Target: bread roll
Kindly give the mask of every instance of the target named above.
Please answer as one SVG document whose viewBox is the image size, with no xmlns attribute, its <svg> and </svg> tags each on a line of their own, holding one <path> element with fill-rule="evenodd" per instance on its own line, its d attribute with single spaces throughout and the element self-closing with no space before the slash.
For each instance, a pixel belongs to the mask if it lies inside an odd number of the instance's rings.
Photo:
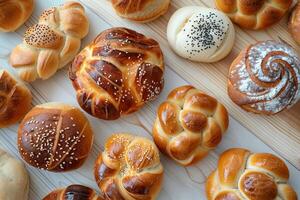
<svg viewBox="0 0 300 200">
<path fill-rule="evenodd" d="M 258 29 L 263 29 L 267 28 L 276 23 L 279 22 L 288 10 L 294 0 L 274 0 L 270 1 L 266 0 L 215 0 L 217 8 L 227 14 L 235 23 L 244 28 L 257 30 Z"/>
<path fill-rule="evenodd" d="M 4 70 L 0 70 L 0 128 L 6 127 L 16 123 L 21 120 L 30 109 L 31 107 L 32 96 L 30 90 L 21 82 L 13 77 L 8 71 Z"/>
<path fill-rule="evenodd" d="M 12 52 L 10 58 L 10 63 L 17 71 L 19 75 L 24 81 L 31 82 L 39 78 L 44 80 L 49 78 L 55 74 L 59 69 L 63 67 L 71 61 L 79 51 L 81 43 L 81 39 L 87 35 L 89 27 L 89 23 L 84 11 L 84 9 L 79 3 L 73 2 L 67 2 L 61 6 L 48 9 L 41 14 L 38 24 L 31 26 L 25 33 L 23 42 L 16 47 Z"/>
<path fill-rule="evenodd" d="M 163 167 L 160 162 L 159 152 L 154 143 L 147 139 L 126 134 L 114 134 L 105 142 L 105 150 L 99 156 L 95 164 L 95 176 L 97 183 L 106 199 L 121 200 L 154 200 L 160 191 L 163 177 Z"/>
<path fill-rule="evenodd" d="M 215 62 L 220 60 L 227 56 L 231 51 L 233 47 L 235 39 L 235 29 L 229 18 L 224 14 L 214 9 L 195 6 L 187 6 L 189 7 L 184 7 L 176 11 L 171 18 L 168 24 L 167 33 L 168 40 L 170 45 L 175 52 L 182 57 L 193 61 L 202 62 Z"/>
<path fill-rule="evenodd" d="M 273 115 L 287 109 L 296 103 L 300 98 L 300 61 L 298 53 L 293 48 L 286 44 L 274 41 L 264 41 L 249 46 L 244 49 L 234 61 L 231 66 L 229 71 L 228 90 L 229 95 L 233 102 L 247 111 L 259 114 Z"/>
<path fill-rule="evenodd" d="M 23 163 L 20 161 L 14 158 L 10 155 L 4 151 L 0 149 L 0 199 L 3 200 L 26 200 L 28 199 L 29 189 L 29 177 L 26 169 Z"/>
<path fill-rule="evenodd" d="M 62 103 L 49 103 L 35 106 L 25 117 L 19 127 L 18 134 L 18 145 L 19 151 L 23 159 L 29 164 L 35 167 L 46 170 L 57 172 L 63 172 L 73 170 L 79 168 L 87 158 L 93 143 L 93 133 L 89 123 L 85 116 L 81 112 L 79 109 Z"/>
<path fill-rule="evenodd" d="M 94 190 L 85 186 L 79 185 L 71 185 L 66 188 L 56 190 L 52 192 L 42 199 L 45 200 L 104 200 L 104 199 L 98 196 Z"/>
<path fill-rule="evenodd" d="M 108 120 L 113 120 L 118 118 L 122 115 L 128 114 L 136 111 L 147 102 L 152 100 L 160 94 L 164 85 L 163 73 L 164 75 L 164 62 L 162 53 L 158 43 L 156 41 L 134 31 L 124 28 L 113 28 L 104 31 L 76 57 L 70 69 L 70 78 L 77 93 L 77 99 L 80 106 L 88 113 L 98 118 Z"/>
<path fill-rule="evenodd" d="M 229 199 L 234 200 L 241 200 L 245 199 L 254 200 L 273 200 L 277 199 L 286 200 L 297 200 L 297 194 L 287 182 L 289 178 L 289 170 L 282 160 L 274 155 L 265 153 L 252 153 L 245 149 L 234 148 L 236 149 L 230 149 L 224 152 L 220 157 L 217 168 L 208 178 L 206 184 L 207 200 L 225 200 Z"/>
<path fill-rule="evenodd" d="M 300 3 L 298 2 L 293 9 L 292 13 L 289 19 L 289 21 L 288 28 L 289 26 L 289 31 L 296 42 L 300 45 Z"/>
<path fill-rule="evenodd" d="M 118 15 L 121 17 L 134 21 L 142 23 L 145 23 L 154 20 L 167 12 L 168 8 L 169 8 L 170 0 L 111 0 L 113 7 Z"/>
<path fill-rule="evenodd" d="M 198 90 L 191 86 L 183 86 L 172 90 L 166 101 L 159 106 L 157 116 L 153 130 L 153 137 L 155 142 L 159 149 L 180 164 L 185 166 L 193 164 L 201 159 L 205 156 L 221 142 L 223 135 L 228 128 L 229 118 L 226 108 L 214 98 Z"/>
<path fill-rule="evenodd" d="M 34 5 L 34 1 L 32 0 L 1 0 L 0 3 L 0 31 L 5 32 L 9 32 L 14 31 L 24 24 L 25 21 L 29 18 L 33 11 Z"/>
</svg>

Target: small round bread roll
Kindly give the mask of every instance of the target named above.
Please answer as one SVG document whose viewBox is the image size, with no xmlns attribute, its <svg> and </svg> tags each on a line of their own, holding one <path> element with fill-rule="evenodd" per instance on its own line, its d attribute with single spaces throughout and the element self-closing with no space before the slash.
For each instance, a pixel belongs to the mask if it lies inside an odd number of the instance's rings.
<svg viewBox="0 0 300 200">
<path fill-rule="evenodd" d="M 78 54 L 70 68 L 70 78 L 77 93 L 77 99 L 80 106 L 87 112 L 95 117 L 106 120 L 113 120 L 117 119 L 122 115 L 130 114 L 140 109 L 146 103 L 156 98 L 162 91 L 164 84 L 164 61 L 162 52 L 158 43 L 154 40 L 134 31 L 124 28 L 113 28 L 104 31 L 96 37 L 96 39 Z"/>
<path fill-rule="evenodd" d="M 220 157 L 217 168 L 208 178 L 206 184 L 206 192 L 208 200 L 242 200 L 246 199 L 253 200 L 273 200 L 277 199 L 286 200 L 297 200 L 297 195 L 291 186 L 287 183 L 289 178 L 289 171 L 285 163 L 281 159 L 274 155 L 266 153 L 251 153 L 249 150 L 236 148 L 234 149 L 230 149 L 224 152 Z"/>
<path fill-rule="evenodd" d="M 80 185 L 71 185 L 66 188 L 55 190 L 42 199 L 45 200 L 104 200 L 104 199 L 97 195 L 95 191 L 92 189 L 88 187 Z"/>
<path fill-rule="evenodd" d="M 280 21 L 285 14 L 287 12 L 293 1 L 294 0 L 215 0 L 217 8 L 221 11 L 227 14 L 235 23 L 244 28 L 257 30 L 258 29 L 264 29 L 269 27 Z"/>
<path fill-rule="evenodd" d="M 173 90 L 169 95 L 167 100 L 161 104 L 158 110 L 157 118 L 154 125 L 153 132 L 153 137 L 155 142 L 159 149 L 180 164 L 185 166 L 193 164 L 201 159 L 205 156 L 221 142 L 222 136 L 228 128 L 229 118 L 226 108 L 214 98 L 198 90 L 191 86 L 183 86 Z"/>
<path fill-rule="evenodd" d="M 73 170 L 79 168 L 87 158 L 93 143 L 93 133 L 88 121 L 79 109 L 62 103 L 49 103 L 35 106 L 25 117 L 19 127 L 18 134 L 18 145 L 19 151 L 23 159 L 29 164 L 35 167 L 46 170 L 57 172 L 63 172 Z"/>
<path fill-rule="evenodd" d="M 161 188 L 163 176 L 163 167 L 160 161 L 159 152 L 154 143 L 148 139 L 127 134 L 114 134 L 106 142 L 104 151 L 99 156 L 95 164 L 95 176 L 97 183 L 106 199 L 123 200 L 155 200 L 159 193 Z"/>
<path fill-rule="evenodd" d="M 167 12 L 168 8 L 169 8 L 170 0 L 111 0 L 113 7 L 118 15 L 123 18 L 125 18 L 136 22 L 145 23 L 154 20 Z"/>
<path fill-rule="evenodd" d="M 274 115 L 289 108 L 295 104 L 300 100 L 300 59 L 298 54 L 292 47 L 287 44 L 274 41 L 264 41 L 249 46 L 244 49 L 233 62 L 229 70 L 228 93 L 233 102 L 245 110 L 251 112 L 258 114 Z"/>
<path fill-rule="evenodd" d="M 229 18 L 224 14 L 214 9 L 195 6 L 191 6 L 187 7 L 184 7 L 176 11 L 170 19 L 167 30 L 167 35 L 169 43 L 173 50 L 179 55 L 190 60 L 200 62 L 215 62 L 220 60 L 227 56 L 231 51 L 233 47 L 235 38 L 235 29 Z"/>
<path fill-rule="evenodd" d="M 20 161 L 14 158 L 10 155 L 4 151 L 0 149 L 0 199 L 3 200 L 26 200 L 28 199 L 29 189 L 29 177 L 26 169 L 23 163 Z"/>
<path fill-rule="evenodd" d="M 293 9 L 292 13 L 289 19 L 289 25 L 288 23 L 289 31 L 296 42 L 300 45 L 300 2 L 298 2 Z"/>
<path fill-rule="evenodd" d="M 0 128 L 6 127 L 16 123 L 21 120 L 30 109 L 31 108 L 32 96 L 30 91 L 25 85 L 6 70 L 0 70 Z"/>
<path fill-rule="evenodd" d="M 14 31 L 22 25 L 23 25 L 25 21 L 29 18 L 33 11 L 34 5 L 34 0 L 1 0 L 0 3 L 0 31 L 5 32 L 10 32 Z"/>
</svg>

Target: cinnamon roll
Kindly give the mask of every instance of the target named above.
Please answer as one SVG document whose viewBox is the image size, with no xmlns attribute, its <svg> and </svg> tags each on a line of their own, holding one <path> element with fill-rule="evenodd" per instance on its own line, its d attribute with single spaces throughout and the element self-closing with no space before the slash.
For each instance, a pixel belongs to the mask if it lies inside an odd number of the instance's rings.
<svg viewBox="0 0 300 200">
<path fill-rule="evenodd" d="M 228 91 L 229 95 L 233 102 L 240 106 L 247 111 L 259 114 L 263 114 L 272 115 L 280 112 L 294 105 L 300 98 L 300 60 L 296 51 L 287 44 L 274 41 L 264 41 L 249 46 L 235 59 L 230 68 L 229 72 Z"/>
</svg>

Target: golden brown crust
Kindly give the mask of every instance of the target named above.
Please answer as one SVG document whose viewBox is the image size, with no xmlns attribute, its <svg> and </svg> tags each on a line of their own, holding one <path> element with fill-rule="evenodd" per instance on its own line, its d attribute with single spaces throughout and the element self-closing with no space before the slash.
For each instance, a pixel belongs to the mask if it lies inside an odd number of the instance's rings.
<svg viewBox="0 0 300 200">
<path fill-rule="evenodd" d="M 91 149 L 93 141 L 93 133 L 89 123 L 83 114 L 76 108 L 65 104 L 57 103 L 47 103 L 49 104 L 44 104 L 34 107 L 25 117 L 19 127 L 18 134 L 18 145 L 19 151 L 23 159 L 29 164 L 35 167 L 51 171 L 58 172 L 73 170 L 79 168 L 85 161 Z"/>
<path fill-rule="evenodd" d="M 244 28 L 251 29 L 264 29 L 276 23 L 281 20 L 281 19 L 285 14 L 287 12 L 293 1 L 291 0 L 278 0 L 274 1 L 260 0 L 215 0 L 217 8 L 222 11 L 226 13 L 235 23 Z"/>
<path fill-rule="evenodd" d="M 236 149 L 230 149 L 224 152 L 220 157 L 217 170 L 212 173 L 208 178 L 206 184 L 206 192 L 208 200 L 240 200 L 244 199 L 255 200 L 272 200 L 276 199 L 289 200 L 297 200 L 297 195 L 291 186 L 287 183 L 289 175 L 288 169 L 284 162 L 281 159 L 274 155 L 265 153 L 252 153 L 248 150 L 235 148 Z"/>
<path fill-rule="evenodd" d="M 131 30 L 124 28 L 112 28 L 103 32 L 75 58 L 70 69 L 70 77 L 77 92 L 77 99 L 80 106 L 88 113 L 98 118 L 108 120 L 113 120 L 118 118 L 122 115 L 128 114 L 136 111 L 147 102 L 157 97 L 163 89 L 164 83 L 163 75 L 164 73 L 164 62 L 162 53 L 158 43 L 152 39 L 148 38 L 143 35 Z"/>
<path fill-rule="evenodd" d="M 160 191 L 163 177 L 163 167 L 160 162 L 159 153 L 155 145 L 147 139 L 133 136 L 128 134 L 115 134 L 106 141 L 105 149 L 99 156 L 95 164 L 95 177 L 98 185 L 106 199 L 121 200 L 130 200 L 134 199 L 139 200 L 154 200 Z"/>
<path fill-rule="evenodd" d="M 121 17 L 138 22 L 143 23 L 145 23 L 154 20 L 167 12 L 168 8 L 169 8 L 170 0 L 111 0 L 113 8 L 114 8 L 117 14 Z"/>
<path fill-rule="evenodd" d="M 290 16 L 288 24 L 289 31 L 292 36 L 297 43 L 300 44 L 300 3 L 298 2 L 294 7 Z"/>
<path fill-rule="evenodd" d="M 44 196 L 43 200 L 78 200 L 104 200 L 102 197 L 98 196 L 94 190 L 85 186 L 79 185 L 71 185 L 66 188 L 56 190 L 50 193 L 45 197 Z"/>
<path fill-rule="evenodd" d="M 163 102 L 158 109 L 157 117 L 153 129 L 153 138 L 159 149 L 168 155 L 177 162 L 183 165 L 191 165 L 206 156 L 209 150 L 213 149 L 221 142 L 222 136 L 228 127 L 229 120 L 227 111 L 225 107 L 212 97 L 198 90 L 191 86 L 182 86 L 171 91 L 168 97 L 167 101 Z"/>
<path fill-rule="evenodd" d="M 29 18 L 33 11 L 34 5 L 34 1 L 32 0 L 2 0 L 0 3 L 0 31 L 6 32 L 10 32 L 14 31 L 22 25 Z"/>
<path fill-rule="evenodd" d="M 24 35 L 23 43 L 19 44 L 12 52 L 10 59 L 10 63 L 17 71 L 21 79 L 30 82 L 34 81 L 39 78 L 43 79 L 47 79 L 54 75 L 57 71 L 71 61 L 79 50 L 82 38 L 85 37 L 89 29 L 89 23 L 83 7 L 79 3 L 73 2 L 67 2 L 61 6 L 48 9 L 41 14 L 38 24 L 31 26 Z"/>
<path fill-rule="evenodd" d="M 21 120 L 30 109 L 31 107 L 32 96 L 30 90 L 22 83 L 14 78 L 9 72 L 4 70 L 0 70 L 0 128 L 6 127 L 15 123 Z"/>
</svg>

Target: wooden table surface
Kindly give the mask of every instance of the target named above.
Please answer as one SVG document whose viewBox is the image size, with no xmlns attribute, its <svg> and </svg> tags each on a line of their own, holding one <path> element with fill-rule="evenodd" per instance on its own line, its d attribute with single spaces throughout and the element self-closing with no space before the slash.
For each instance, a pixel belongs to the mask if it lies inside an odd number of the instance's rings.
<svg viewBox="0 0 300 200">
<path fill-rule="evenodd" d="M 287 17 L 278 24 L 264 31 L 255 31 L 243 30 L 236 26 L 237 36 L 233 51 L 227 58 L 218 63 L 210 64 L 193 63 L 177 56 L 170 50 L 166 38 L 166 26 L 169 18 L 176 9 L 189 5 L 194 5 L 214 7 L 214 0 L 172 0 L 172 4 L 167 14 L 155 21 L 147 24 L 136 24 L 122 19 L 115 15 L 108 0 L 79 0 L 85 7 L 91 23 L 89 35 L 83 40 L 83 47 L 87 44 L 98 34 L 105 29 L 116 26 L 124 26 L 138 31 L 159 41 L 165 56 L 167 68 L 165 76 L 166 80 L 166 86 L 161 96 L 156 100 L 148 104 L 142 109 L 136 113 L 111 122 L 102 121 L 88 116 L 95 133 L 95 142 L 91 153 L 87 161 L 81 169 L 72 172 L 59 174 L 42 171 L 26 165 L 29 172 L 31 181 L 30 188 L 30 200 L 39 200 L 53 189 L 75 183 L 89 186 L 99 191 L 93 178 L 93 165 L 98 153 L 102 150 L 106 138 L 116 132 L 127 132 L 146 137 L 151 139 L 151 131 L 158 105 L 165 99 L 170 90 L 180 85 L 191 84 L 215 96 L 227 106 L 231 116 L 229 129 L 220 146 L 209 154 L 210 155 L 193 167 L 182 167 L 177 165 L 173 161 L 162 155 L 161 159 L 165 169 L 165 179 L 159 200 L 186 200 L 206 199 L 204 185 L 206 177 L 216 166 L 219 154 L 228 148 L 237 147 L 248 148 L 256 152 L 270 152 L 282 157 L 286 162 L 290 170 L 290 182 L 300 196 L 300 104 L 287 111 L 271 117 L 262 116 L 246 113 L 232 103 L 227 94 L 226 89 L 227 74 L 230 63 L 247 44 L 262 40 L 273 39 L 277 40 L 281 39 L 292 45 L 300 52 L 298 47 L 287 32 Z M 68 78 L 66 67 L 49 80 L 43 81 L 37 81 L 29 85 L 34 97 L 33 105 L 54 101 L 65 102 L 77 106 L 74 91 Z M 14 33 L 0 33 L 0 67 L 10 68 L 7 60 L 12 49 L 21 42 L 24 31 L 31 25 L 37 22 L 39 14 L 48 7 L 61 4 L 64 0 L 36 0 L 36 6 L 33 16 L 18 30 Z M 0 147 L 6 150 L 16 157 L 20 158 L 17 150 L 16 139 L 17 125 L 4 129 L 0 129 Z"/>
</svg>

